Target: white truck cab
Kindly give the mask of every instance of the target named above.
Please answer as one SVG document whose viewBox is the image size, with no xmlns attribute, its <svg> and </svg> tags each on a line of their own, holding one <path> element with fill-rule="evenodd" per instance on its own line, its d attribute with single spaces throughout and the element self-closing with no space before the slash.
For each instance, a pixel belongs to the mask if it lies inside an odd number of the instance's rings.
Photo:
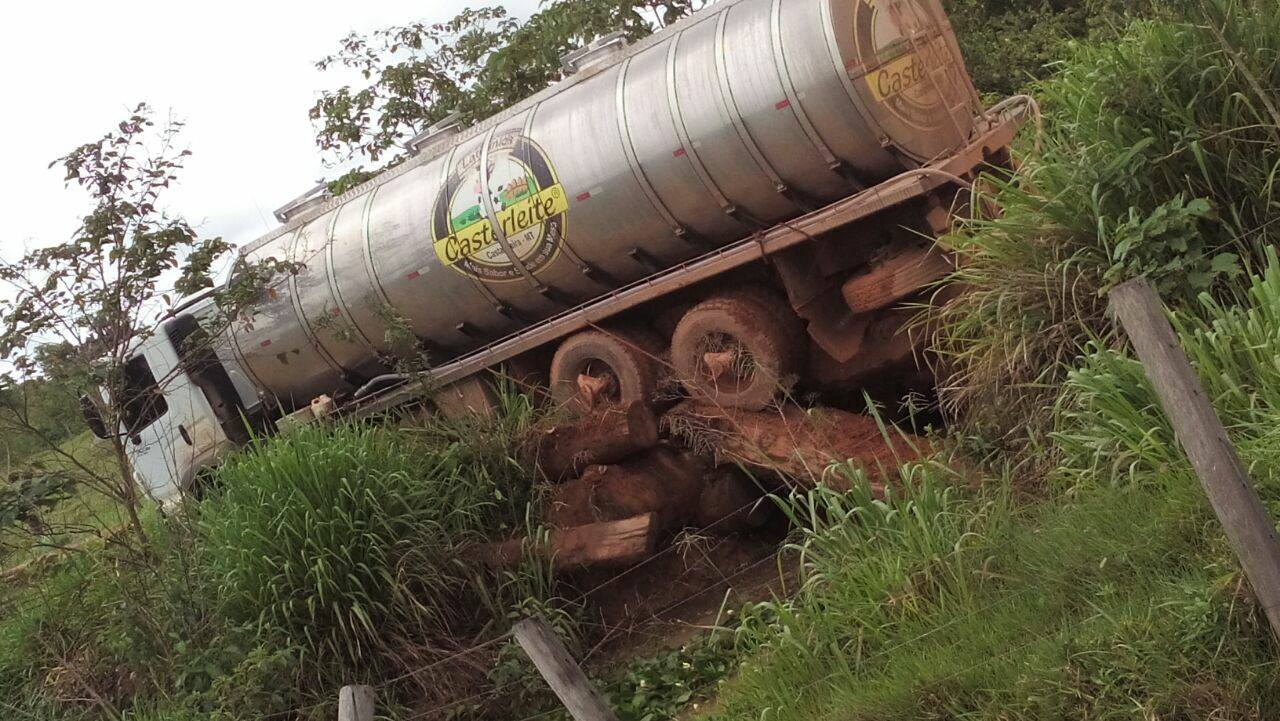
<svg viewBox="0 0 1280 721">
<path fill-rule="evenodd" d="M 138 483 L 150 497 L 163 504 L 173 503 L 189 488 L 200 471 L 217 463 L 225 452 L 249 439 L 246 419 L 254 417 L 260 404 L 256 390 L 225 356 L 200 325 L 201 318 L 213 310 L 212 303 L 203 295 L 177 307 L 174 315 L 160 322 L 154 332 L 131 350 L 124 367 L 126 395 L 120 433 L 125 436 L 129 459 Z M 101 437 L 106 437 L 101 423 L 89 423 Z"/>
</svg>

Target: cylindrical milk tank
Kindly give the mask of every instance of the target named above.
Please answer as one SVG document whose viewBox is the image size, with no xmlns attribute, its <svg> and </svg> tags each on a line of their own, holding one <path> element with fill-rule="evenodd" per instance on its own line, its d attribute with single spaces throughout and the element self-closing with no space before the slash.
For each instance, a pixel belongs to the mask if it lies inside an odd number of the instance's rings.
<svg viewBox="0 0 1280 721">
<path fill-rule="evenodd" d="M 581 72 L 459 135 L 457 141 L 434 155 L 418 156 L 331 202 L 319 216 L 285 226 L 248 248 L 247 259 L 284 258 L 301 265 L 299 272 L 271 284 L 259 305 L 230 331 L 233 349 L 263 390 L 293 408 L 322 393 L 335 394 L 385 370 L 378 356 L 388 349 L 388 324 L 407 324 L 438 363 L 613 289 L 826 203 L 955 149 L 967 139 L 979 108 L 938 0 L 725 0 L 631 47 L 610 66 Z"/>
</svg>

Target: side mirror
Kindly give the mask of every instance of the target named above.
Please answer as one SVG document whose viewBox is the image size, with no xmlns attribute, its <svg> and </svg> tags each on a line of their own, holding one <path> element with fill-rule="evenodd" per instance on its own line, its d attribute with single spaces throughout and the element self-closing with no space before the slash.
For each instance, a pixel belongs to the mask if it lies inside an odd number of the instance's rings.
<svg viewBox="0 0 1280 721">
<path fill-rule="evenodd" d="M 109 436 L 104 422 L 98 411 L 97 407 L 88 395 L 82 395 L 79 399 L 81 410 L 87 424 L 94 435 L 100 439 L 107 439 Z"/>
</svg>

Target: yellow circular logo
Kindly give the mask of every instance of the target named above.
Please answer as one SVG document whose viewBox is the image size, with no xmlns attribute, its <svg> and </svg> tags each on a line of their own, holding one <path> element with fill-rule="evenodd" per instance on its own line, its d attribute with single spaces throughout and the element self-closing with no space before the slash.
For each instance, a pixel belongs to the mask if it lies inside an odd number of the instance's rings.
<svg viewBox="0 0 1280 721">
<path fill-rule="evenodd" d="M 565 192 L 544 152 L 535 142 L 516 131 L 496 135 L 490 142 L 487 167 L 480 168 L 481 151 L 477 148 L 459 161 L 438 194 L 432 210 L 432 238 L 436 255 L 445 266 L 487 282 L 513 281 L 522 277 L 517 262 L 534 274 L 555 259 L 563 242 L 568 201 Z M 510 251 L 499 240 L 499 233 Z"/>
</svg>

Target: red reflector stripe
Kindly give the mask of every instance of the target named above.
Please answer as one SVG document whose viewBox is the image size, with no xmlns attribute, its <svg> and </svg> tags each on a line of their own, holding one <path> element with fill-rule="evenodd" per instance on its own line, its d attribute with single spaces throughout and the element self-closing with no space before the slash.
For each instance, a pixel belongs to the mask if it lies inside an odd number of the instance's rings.
<svg viewBox="0 0 1280 721">
<path fill-rule="evenodd" d="M 775 108 L 780 110 L 789 107 L 790 103 L 789 99 L 785 99 L 780 101 L 775 104 Z"/>
<path fill-rule="evenodd" d="M 270 346 L 272 342 L 269 338 L 268 340 L 265 340 L 260 343 L 260 347 L 265 348 Z"/>
<path fill-rule="evenodd" d="M 408 280 L 415 280 L 421 276 L 421 273 L 418 271 L 413 271 L 406 276 Z"/>
<path fill-rule="evenodd" d="M 673 152 L 673 157 L 683 157 L 687 154 L 684 148 L 679 148 Z"/>
<path fill-rule="evenodd" d="M 577 201 L 580 202 L 586 201 L 592 197 L 590 192 L 583 192 L 576 197 Z"/>
</svg>

